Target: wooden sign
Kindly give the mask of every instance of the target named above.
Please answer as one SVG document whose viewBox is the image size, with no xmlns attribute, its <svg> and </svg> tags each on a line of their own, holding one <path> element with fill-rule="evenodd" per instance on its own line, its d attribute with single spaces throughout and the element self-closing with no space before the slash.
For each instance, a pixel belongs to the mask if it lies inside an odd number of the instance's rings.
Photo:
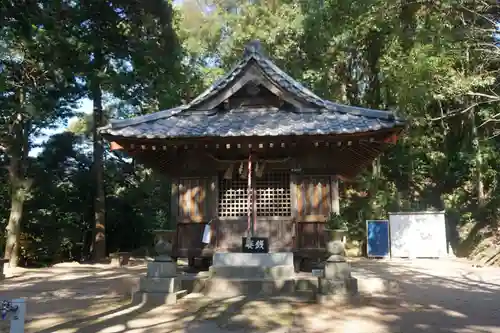
<svg viewBox="0 0 500 333">
<path fill-rule="evenodd" d="M 245 253 L 268 253 L 269 249 L 268 238 L 260 237 L 251 237 L 249 241 L 247 243 L 247 237 L 242 237 L 242 252 Z"/>
</svg>

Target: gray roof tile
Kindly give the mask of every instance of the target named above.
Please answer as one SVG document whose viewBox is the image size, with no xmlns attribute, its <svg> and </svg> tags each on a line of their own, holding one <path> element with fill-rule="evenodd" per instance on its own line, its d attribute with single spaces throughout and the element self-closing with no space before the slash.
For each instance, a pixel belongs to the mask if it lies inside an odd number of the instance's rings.
<svg viewBox="0 0 500 333">
<path fill-rule="evenodd" d="M 225 75 L 187 105 L 143 116 L 122 120 L 112 120 L 109 125 L 101 129 L 101 133 L 114 136 L 145 138 L 163 138 L 217 136 L 266 136 L 291 135 L 336 134 L 375 131 L 404 125 L 404 120 L 395 116 L 389 112 L 344 105 L 322 99 L 281 70 L 271 61 L 260 53 L 256 47 L 246 50 L 242 59 Z M 233 80 L 242 73 L 252 59 L 257 63 L 264 73 L 283 89 L 296 96 L 309 102 L 314 108 L 293 112 L 270 107 L 266 108 L 242 108 L 230 111 L 193 111 L 192 108 L 218 93 L 230 85 Z"/>
<path fill-rule="evenodd" d="M 348 114 L 335 113 L 325 109 L 319 111 L 299 113 L 295 113 L 274 108 L 241 108 L 232 111 L 216 113 L 210 112 L 196 112 L 172 116 L 139 123 L 129 126 L 108 127 L 104 132 L 110 135 L 115 136 L 146 138 L 159 138 L 219 136 L 262 136 L 295 135 L 333 134 L 353 133 L 363 131 L 373 131 L 394 127 L 394 122 L 390 121 L 370 118 Z"/>
</svg>

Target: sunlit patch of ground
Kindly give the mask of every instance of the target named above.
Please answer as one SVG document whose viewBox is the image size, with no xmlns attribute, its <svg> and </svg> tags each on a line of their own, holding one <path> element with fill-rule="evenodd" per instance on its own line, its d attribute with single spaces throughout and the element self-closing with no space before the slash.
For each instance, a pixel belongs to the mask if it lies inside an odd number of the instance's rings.
<svg viewBox="0 0 500 333">
<path fill-rule="evenodd" d="M 212 320 L 221 328 L 227 330 L 237 330 L 251 327 L 255 329 L 265 330 L 277 327 L 291 327 L 294 315 L 294 308 L 292 303 L 288 300 L 284 300 L 272 298 L 263 299 L 259 298 L 236 297 L 224 299 L 209 299 L 201 297 L 190 300 L 183 301 L 180 306 L 190 310 L 196 309 L 193 320 L 202 321 L 207 321 Z"/>
<path fill-rule="evenodd" d="M 468 333 L 500 333 L 500 270 L 473 269 L 468 265 L 454 263 L 447 266 L 446 261 L 418 262 L 366 262 L 360 261 L 353 266 L 357 276 L 383 276 L 401 282 L 402 286 L 398 292 L 390 296 L 376 295 L 362 297 L 355 305 L 318 305 L 292 299 L 235 297 L 226 299 L 210 299 L 200 295 L 190 295 L 173 306 L 152 307 L 143 304 L 135 305 L 130 304 L 130 289 L 136 279 L 145 272 L 145 265 L 123 268 L 114 268 L 104 265 L 99 266 L 71 264 L 46 269 L 28 270 L 19 269 L 0 284 L 0 298 L 26 298 L 28 311 L 26 332 L 51 333 L 207 333 L 217 332 L 318 333 L 394 333 L 398 332 L 413 333 L 443 332 Z M 0 333 L 7 332 L 8 322 L 0 322 Z"/>
</svg>

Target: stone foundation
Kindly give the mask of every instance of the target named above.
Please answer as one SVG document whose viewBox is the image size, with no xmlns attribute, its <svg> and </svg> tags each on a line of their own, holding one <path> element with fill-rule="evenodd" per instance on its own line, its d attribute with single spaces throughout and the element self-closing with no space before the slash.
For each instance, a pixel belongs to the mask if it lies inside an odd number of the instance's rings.
<svg viewBox="0 0 500 333">
<path fill-rule="evenodd" d="M 132 293 L 132 302 L 137 303 L 142 303 L 146 302 L 153 305 L 170 304 L 175 304 L 178 298 L 184 292 L 181 292 L 181 282 L 177 276 L 177 264 L 171 261 L 158 261 L 156 260 L 147 264 L 147 275 L 139 280 L 138 290 Z"/>
<path fill-rule="evenodd" d="M 269 287 L 264 287 L 265 284 L 269 285 L 272 280 L 262 279 L 251 279 L 237 280 L 239 279 L 212 278 L 202 274 L 198 275 L 179 276 L 180 289 L 184 290 L 188 293 L 201 293 L 209 295 L 213 295 L 209 289 L 216 291 L 218 290 L 224 292 L 229 285 L 240 290 L 247 288 L 251 290 L 270 290 Z M 369 277 L 358 276 L 352 278 L 351 282 L 344 284 L 349 288 L 357 288 L 358 293 L 367 296 L 376 294 L 385 295 L 390 295 L 398 293 L 401 289 L 397 281 L 376 277 Z M 287 293 L 291 290 L 295 293 L 302 295 L 308 294 L 311 299 L 315 298 L 318 294 L 320 282 L 318 278 L 305 273 L 290 279 L 286 279 L 286 287 L 281 287 L 280 282 L 273 282 L 276 287 L 274 287 L 275 293 L 283 291 Z M 294 287 L 289 289 L 290 283 Z M 337 294 L 341 293 L 340 289 Z M 209 282 L 216 280 L 215 282 Z"/>
<path fill-rule="evenodd" d="M 232 279 L 224 278 L 210 278 L 206 280 L 206 286 L 204 294 L 208 296 L 216 298 L 219 297 L 233 297 L 243 295 L 251 296 L 268 295 L 275 295 L 292 294 L 295 289 L 295 281 L 292 279 L 283 279 L 279 280 L 273 279 L 251 279 L 247 278 L 243 279 L 231 278 Z"/>
<path fill-rule="evenodd" d="M 348 301 L 357 295 L 358 295 L 358 284 L 356 279 L 351 276 L 351 270 L 350 265 L 346 260 L 344 256 L 345 251 L 343 244 L 339 241 L 332 241 L 327 246 L 328 251 L 331 255 L 323 265 L 323 276 L 318 278 L 318 290 L 316 299 L 318 303 L 336 302 L 343 302 Z"/>
<path fill-rule="evenodd" d="M 211 266 L 209 270 L 210 274 L 210 277 L 221 278 L 230 278 L 253 279 L 286 279 L 294 276 L 295 272 L 293 266 L 285 266 L 279 265 L 281 266 L 260 267 L 262 266 Z"/>
<path fill-rule="evenodd" d="M 293 253 L 216 253 L 213 258 L 213 264 L 209 270 L 209 278 L 206 282 L 206 288 L 205 293 L 213 297 L 222 296 L 228 297 L 242 295 L 255 295 L 262 294 L 269 295 L 285 293 L 292 293 L 294 290 L 294 279 L 295 272 L 293 262 Z"/>
<path fill-rule="evenodd" d="M 293 261 L 294 257 L 293 253 L 289 252 L 265 253 L 236 253 L 220 252 L 213 255 L 213 266 L 258 266 L 262 267 L 285 266 L 293 266 Z"/>
</svg>

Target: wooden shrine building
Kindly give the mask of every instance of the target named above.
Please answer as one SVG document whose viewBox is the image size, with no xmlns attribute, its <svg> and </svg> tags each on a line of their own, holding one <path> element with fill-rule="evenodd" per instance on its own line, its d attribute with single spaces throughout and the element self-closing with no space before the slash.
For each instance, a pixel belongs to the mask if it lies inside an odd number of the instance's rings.
<svg viewBox="0 0 500 333">
<path fill-rule="evenodd" d="M 353 178 L 395 140 L 404 127 L 404 121 L 389 112 L 344 105 L 322 99 L 281 70 L 262 53 L 258 42 L 250 42 L 235 67 L 188 104 L 156 113 L 123 120 L 114 120 L 101 130 L 102 136 L 112 143 L 112 147 L 124 150 L 143 164 L 167 175 L 172 179 L 171 220 L 176 231 L 173 243 L 175 256 L 193 258 L 210 258 L 215 251 L 242 251 L 242 237 L 249 235 L 267 237 L 270 252 L 293 252 L 297 260 L 321 256 L 325 246 L 324 225 L 330 212 L 339 212 L 338 178 Z M 204 229 L 208 222 L 212 232 L 208 245 L 201 242 Z"/>
</svg>

